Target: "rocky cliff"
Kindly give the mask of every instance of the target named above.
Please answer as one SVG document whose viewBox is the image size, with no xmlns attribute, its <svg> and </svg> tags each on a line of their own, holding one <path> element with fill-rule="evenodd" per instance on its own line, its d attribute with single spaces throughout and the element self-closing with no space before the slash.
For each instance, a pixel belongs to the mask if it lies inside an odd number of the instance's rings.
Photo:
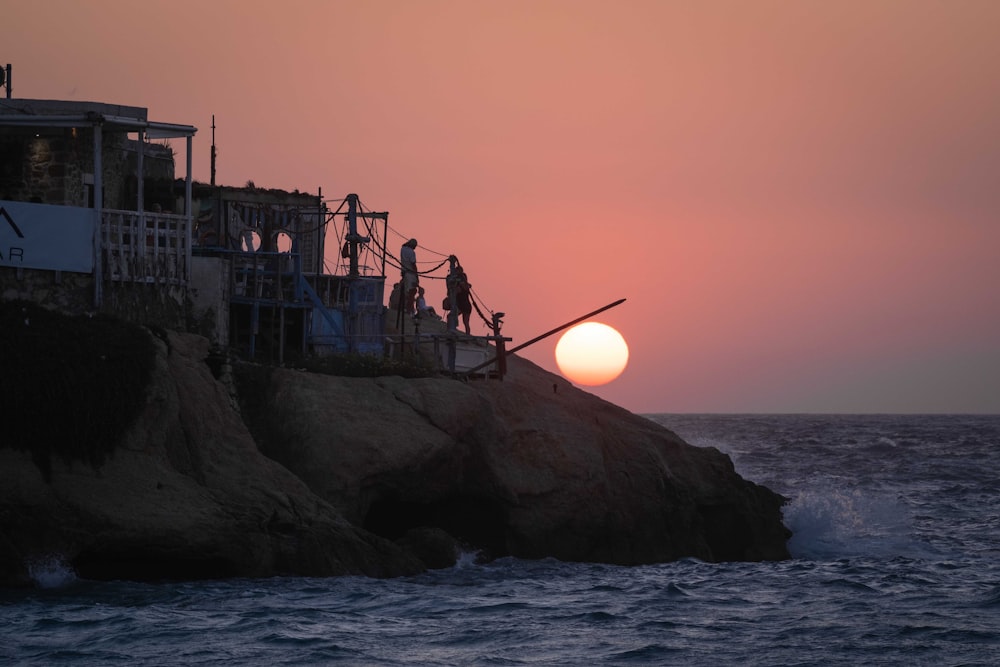
<svg viewBox="0 0 1000 667">
<path fill-rule="evenodd" d="M 665 561 L 690 556 L 712 561 L 786 558 L 787 533 L 780 520 L 781 498 L 737 475 L 729 458 L 715 449 L 691 447 L 668 430 L 579 389 L 523 359 L 512 358 L 504 381 L 381 378 L 369 379 L 337 378 L 276 368 L 255 385 L 268 409 L 256 428 L 263 453 L 280 462 L 355 525 L 397 541 L 413 529 L 438 528 L 465 545 L 497 556 L 540 557 L 631 564 Z"/>
<path fill-rule="evenodd" d="M 85 578 L 190 578 L 286 574 L 395 576 L 452 563 L 458 548 L 477 550 L 485 557 L 512 556 L 635 564 L 691 557 L 712 561 L 787 558 L 779 496 L 738 476 L 728 457 L 713 449 L 691 447 L 664 428 L 577 389 L 523 359 L 511 358 L 505 380 L 473 380 L 333 377 L 283 368 L 239 366 L 236 374 L 242 408 L 234 401 L 233 384 L 219 381 L 210 369 L 208 342 L 199 336 L 169 333 L 156 339 L 153 368 L 139 414 L 109 455 L 93 462 L 55 455 L 43 466 L 25 443 L 0 442 L 0 585 L 28 584 L 32 563 L 57 557 Z M 54 420 L 63 406 L 51 405 Z"/>
<path fill-rule="evenodd" d="M 261 455 L 232 403 L 226 387 L 215 379 L 204 361 L 208 354 L 208 340 L 192 335 L 170 334 L 157 344 L 154 373 L 147 390 L 144 409 L 114 452 L 98 465 L 57 456 L 49 462 L 48 480 L 29 452 L 0 447 L 0 584 L 26 583 L 32 566 L 57 558 L 85 578 L 182 579 L 272 575 L 278 573 L 322 575 L 352 573 L 381 576 L 420 571 L 422 564 L 392 543 L 353 526 L 283 466 Z M 52 419 L 58 419 L 62 406 L 52 405 Z"/>
</svg>

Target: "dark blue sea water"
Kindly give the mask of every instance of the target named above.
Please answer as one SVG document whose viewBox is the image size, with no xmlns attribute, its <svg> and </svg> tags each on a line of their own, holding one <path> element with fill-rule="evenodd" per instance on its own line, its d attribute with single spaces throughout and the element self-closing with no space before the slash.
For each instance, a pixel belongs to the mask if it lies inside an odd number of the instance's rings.
<svg viewBox="0 0 1000 667">
<path fill-rule="evenodd" d="M 784 518 L 795 533 L 791 546 L 795 559 L 782 563 L 710 564 L 693 560 L 637 568 L 508 559 L 477 566 L 470 554 L 456 568 L 394 580 L 289 578 L 169 584 L 103 583 L 80 581 L 56 562 L 36 569 L 37 590 L 0 592 L 0 665 L 299 665 L 322 664 L 367 665 L 998 665 L 1000 657 L 1000 416 L 821 416 L 651 415 L 693 444 L 714 446 L 732 455 L 740 473 L 792 498 Z"/>
</svg>

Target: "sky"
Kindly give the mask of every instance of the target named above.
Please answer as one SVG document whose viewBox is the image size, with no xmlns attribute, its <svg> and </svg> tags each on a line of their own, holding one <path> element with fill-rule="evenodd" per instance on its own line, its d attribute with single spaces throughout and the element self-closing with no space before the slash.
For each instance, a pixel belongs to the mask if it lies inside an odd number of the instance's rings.
<svg viewBox="0 0 1000 667">
<path fill-rule="evenodd" d="M 194 179 L 208 183 L 214 113 L 218 183 L 317 192 L 331 200 L 356 192 L 366 208 L 389 212 L 390 248 L 415 236 L 422 270 L 439 262 L 439 253 L 458 255 L 484 311 L 505 312 L 503 333 L 516 345 L 618 299 L 627 301 L 595 318 L 620 330 L 630 346 L 630 365 L 616 381 L 586 390 L 636 412 L 1000 413 L 1000 39 L 1000 2 L 904 0 L 689 0 L 284 0 L 278 3 L 235 0 L 5 0 L 0 62 L 13 64 L 13 97 L 91 101 L 146 107 L 152 120 L 194 125 Z M 555 373 L 555 335 L 519 353 Z M 430 304 L 444 296 L 443 282 L 427 284 Z"/>
</svg>

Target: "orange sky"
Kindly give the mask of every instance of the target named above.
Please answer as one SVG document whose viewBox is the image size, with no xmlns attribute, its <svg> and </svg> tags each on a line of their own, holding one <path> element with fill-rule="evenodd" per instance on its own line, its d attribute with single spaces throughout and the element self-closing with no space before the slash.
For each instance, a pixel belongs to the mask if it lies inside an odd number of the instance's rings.
<svg viewBox="0 0 1000 667">
<path fill-rule="evenodd" d="M 14 64 L 14 97 L 108 102 L 148 107 L 153 120 L 195 125 L 195 179 L 208 181 L 211 114 L 216 115 L 219 183 L 323 192 L 328 199 L 356 192 L 368 208 L 390 211 L 390 226 L 430 250 L 458 255 L 485 307 L 506 312 L 504 333 L 518 343 L 624 296 L 627 302 L 597 318 L 621 330 L 630 345 L 630 366 L 617 381 L 589 390 L 635 412 L 1000 412 L 1000 3 L 991 1 L 698 2 L 655 0 L 242 1 L 194 0 L 6 0 L 0 61 Z M 554 337 L 524 350 L 524 355 L 555 372 Z M 429 302 L 438 301 L 444 288 L 433 282 Z M 421 248 L 418 260 L 440 260 Z"/>
</svg>

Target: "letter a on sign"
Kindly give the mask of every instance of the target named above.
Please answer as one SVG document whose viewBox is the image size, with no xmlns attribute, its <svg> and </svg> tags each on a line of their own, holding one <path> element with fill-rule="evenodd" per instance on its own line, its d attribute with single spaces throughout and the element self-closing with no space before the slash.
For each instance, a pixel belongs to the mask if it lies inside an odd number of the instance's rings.
<svg viewBox="0 0 1000 667">
<path fill-rule="evenodd" d="M 24 238 L 24 235 L 4 207 L 0 207 L 0 217 L 3 217 L 13 230 L 19 238 Z"/>
</svg>

